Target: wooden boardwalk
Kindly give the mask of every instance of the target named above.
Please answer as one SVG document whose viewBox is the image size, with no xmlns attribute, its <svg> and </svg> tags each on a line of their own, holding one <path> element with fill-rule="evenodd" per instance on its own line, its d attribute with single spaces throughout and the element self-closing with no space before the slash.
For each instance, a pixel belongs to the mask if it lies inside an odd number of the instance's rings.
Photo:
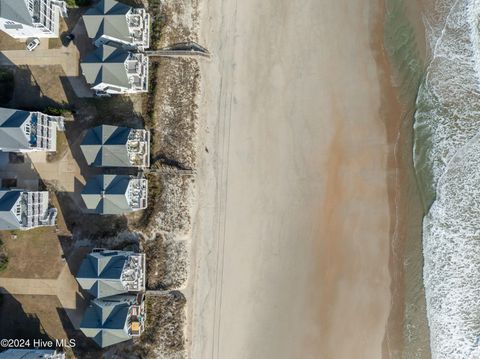
<svg viewBox="0 0 480 359">
<path fill-rule="evenodd" d="M 201 57 L 206 59 L 210 58 L 210 54 L 208 50 L 197 44 L 193 42 L 186 43 L 177 44 L 158 50 L 153 50 L 145 51 L 145 54 L 150 57 L 170 57 L 174 58 L 179 57 Z"/>
</svg>

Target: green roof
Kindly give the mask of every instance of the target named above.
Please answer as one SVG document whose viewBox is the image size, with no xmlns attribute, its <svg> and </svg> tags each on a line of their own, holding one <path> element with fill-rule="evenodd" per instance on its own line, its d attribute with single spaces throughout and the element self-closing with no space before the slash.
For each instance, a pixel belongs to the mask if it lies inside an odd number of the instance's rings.
<svg viewBox="0 0 480 359">
<path fill-rule="evenodd" d="M 87 82 L 93 86 L 103 83 L 126 88 L 130 88 L 130 83 L 127 75 L 127 71 L 125 66 L 125 62 L 129 56 L 129 52 L 109 45 L 103 45 L 85 57 L 81 63 L 82 72 Z"/>
<path fill-rule="evenodd" d="M 83 16 L 83 18 L 87 31 L 89 37 L 96 39 L 104 35 L 124 41 L 130 42 L 131 40 L 126 14 L 130 11 L 131 7 L 113 0 L 101 0 L 97 5 L 89 9 Z"/>
<path fill-rule="evenodd" d="M 121 214 L 132 210 L 129 206 L 126 195 L 131 178 L 131 176 L 125 175 L 100 175 L 89 178 L 81 194 L 87 208 L 101 214 Z"/>
<path fill-rule="evenodd" d="M 110 251 L 106 250 L 101 252 L 95 252 L 88 254 L 82 263 L 77 273 L 76 278 L 82 288 L 87 291 L 96 298 L 101 298 L 128 292 L 124 288 L 121 282 L 121 276 L 126 262 L 131 252 L 115 251 Z"/>
<path fill-rule="evenodd" d="M 130 161 L 127 146 L 128 138 L 132 129 L 124 127 L 120 127 L 107 125 L 103 125 L 88 130 L 81 144 L 82 151 L 89 165 L 100 167 L 132 167 L 133 165 Z"/>
<path fill-rule="evenodd" d="M 131 305 L 136 304 L 136 296 L 128 295 L 120 295 L 102 299 L 95 299 L 87 309 L 80 325 L 80 328 L 85 335 L 91 338 L 102 348 L 110 346 L 131 339 L 125 329 L 125 327 Z"/>
</svg>

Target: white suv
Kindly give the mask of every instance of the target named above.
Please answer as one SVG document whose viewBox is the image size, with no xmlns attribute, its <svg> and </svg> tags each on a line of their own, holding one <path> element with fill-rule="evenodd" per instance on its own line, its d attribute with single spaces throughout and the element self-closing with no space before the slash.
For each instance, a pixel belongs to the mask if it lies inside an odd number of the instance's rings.
<svg viewBox="0 0 480 359">
<path fill-rule="evenodd" d="M 27 47 L 26 47 L 28 51 L 32 51 L 40 44 L 40 40 L 37 38 L 33 38 L 29 43 L 28 41 Z"/>
</svg>

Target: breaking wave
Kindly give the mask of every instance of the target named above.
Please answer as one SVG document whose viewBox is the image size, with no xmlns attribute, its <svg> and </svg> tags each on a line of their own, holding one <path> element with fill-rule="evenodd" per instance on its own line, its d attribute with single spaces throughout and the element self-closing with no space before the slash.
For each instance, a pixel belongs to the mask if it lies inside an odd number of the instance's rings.
<svg viewBox="0 0 480 359">
<path fill-rule="evenodd" d="M 415 169 L 428 211 L 423 224 L 424 278 L 432 355 L 433 359 L 480 358 L 480 49 L 479 27 L 480 23 L 480 0 L 437 0 L 431 12 L 425 13 L 424 19 L 431 61 L 418 94 L 414 128 L 415 143 L 414 150 Z"/>
</svg>

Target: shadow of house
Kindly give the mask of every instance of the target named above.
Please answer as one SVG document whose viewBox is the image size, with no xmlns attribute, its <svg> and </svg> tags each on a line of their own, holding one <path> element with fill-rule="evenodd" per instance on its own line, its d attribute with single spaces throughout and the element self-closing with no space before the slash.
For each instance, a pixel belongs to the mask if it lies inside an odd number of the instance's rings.
<svg viewBox="0 0 480 359">
<path fill-rule="evenodd" d="M 4 68 L 0 68 L 0 106 L 6 106 L 12 100 L 15 82 L 14 71 Z"/>
<path fill-rule="evenodd" d="M 46 189 L 45 183 L 41 179 L 38 173 L 34 167 L 32 161 L 28 155 L 19 154 L 11 152 L 4 152 L 0 151 L 0 177 L 1 183 L 0 188 L 5 189 L 12 189 L 14 188 L 35 191 L 42 191 Z"/>
<path fill-rule="evenodd" d="M 58 102 L 54 99 L 45 96 L 40 85 L 36 81 L 29 66 L 25 66 L 15 66 L 13 69 L 15 80 L 15 84 L 13 93 L 13 97 L 9 104 L 9 107 L 20 109 L 29 110 L 45 111 L 47 107 L 63 108 L 64 104 Z"/>
<path fill-rule="evenodd" d="M 0 338 L 5 339 L 30 339 L 31 342 L 33 339 L 52 340 L 52 339 L 44 330 L 38 317 L 34 314 L 26 313 L 21 304 L 14 296 L 8 293 L 5 289 L 0 287 L 0 319 Z"/>
<path fill-rule="evenodd" d="M 77 305 L 74 313 L 68 313 L 72 310 L 61 308 L 56 308 L 64 330 L 67 335 L 69 340 L 75 340 L 75 346 L 71 348 L 76 358 L 101 358 L 104 351 L 98 348 L 93 340 L 87 337 L 79 330 L 74 327 L 71 320 L 72 316 L 78 316 L 80 321 L 84 314 L 84 313 L 88 306 L 89 302 L 80 296 L 77 296 Z"/>
</svg>

